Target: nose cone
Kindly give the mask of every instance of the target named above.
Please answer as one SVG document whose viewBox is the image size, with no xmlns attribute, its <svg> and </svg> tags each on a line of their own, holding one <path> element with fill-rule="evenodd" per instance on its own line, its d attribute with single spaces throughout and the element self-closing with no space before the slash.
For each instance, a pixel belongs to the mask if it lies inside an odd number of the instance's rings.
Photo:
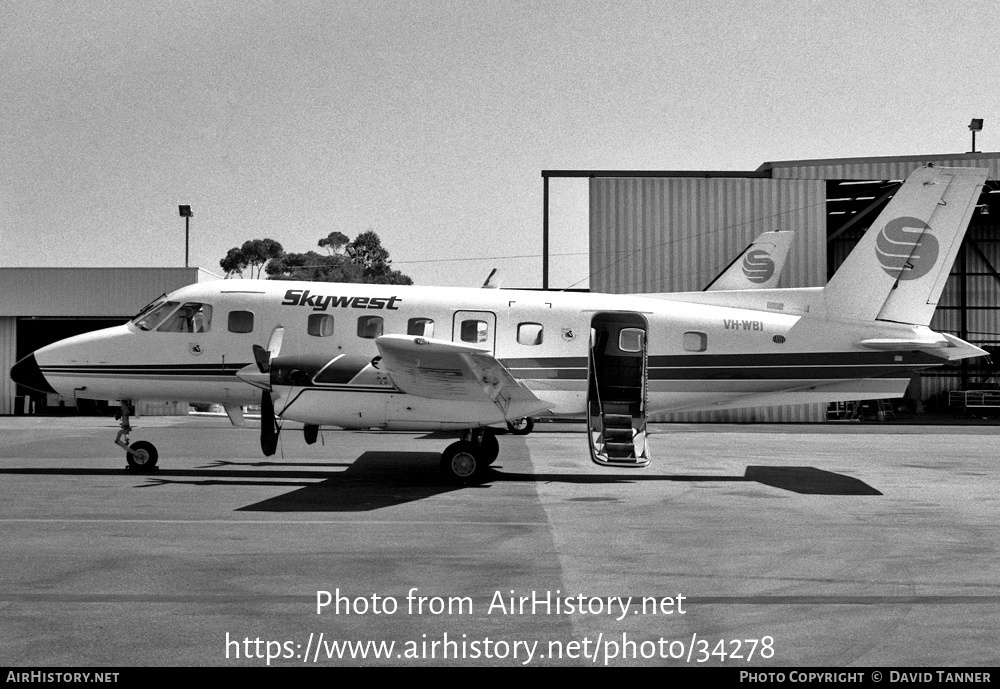
<svg viewBox="0 0 1000 689">
<path fill-rule="evenodd" d="M 32 353 L 18 361 L 10 370 L 10 376 L 12 380 L 18 384 L 36 391 L 47 393 L 57 393 L 48 382 L 41 371 L 36 361 L 34 353 Z"/>
</svg>

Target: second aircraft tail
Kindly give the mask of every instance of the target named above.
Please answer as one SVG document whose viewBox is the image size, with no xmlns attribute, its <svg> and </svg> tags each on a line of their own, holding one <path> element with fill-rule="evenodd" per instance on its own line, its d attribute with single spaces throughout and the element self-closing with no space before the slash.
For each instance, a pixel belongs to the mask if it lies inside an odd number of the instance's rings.
<svg viewBox="0 0 1000 689">
<path fill-rule="evenodd" d="M 794 234 L 790 231 L 769 231 L 761 234 L 718 276 L 705 289 L 705 291 L 756 289 L 766 289 L 775 287 L 780 277 Z"/>
</svg>

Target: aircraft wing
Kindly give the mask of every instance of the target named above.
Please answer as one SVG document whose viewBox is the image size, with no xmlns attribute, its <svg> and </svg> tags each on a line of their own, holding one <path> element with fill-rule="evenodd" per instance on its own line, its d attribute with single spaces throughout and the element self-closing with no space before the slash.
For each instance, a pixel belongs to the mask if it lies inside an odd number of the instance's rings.
<svg viewBox="0 0 1000 689">
<path fill-rule="evenodd" d="M 508 369 L 488 351 L 470 345 L 429 338 L 399 335 L 383 335 L 375 340 L 381 356 L 378 368 L 387 372 L 395 386 L 407 394 L 434 399 L 476 402 L 493 401 L 508 421 L 547 411 L 550 405 L 536 397 L 534 393 L 514 378 Z"/>
</svg>

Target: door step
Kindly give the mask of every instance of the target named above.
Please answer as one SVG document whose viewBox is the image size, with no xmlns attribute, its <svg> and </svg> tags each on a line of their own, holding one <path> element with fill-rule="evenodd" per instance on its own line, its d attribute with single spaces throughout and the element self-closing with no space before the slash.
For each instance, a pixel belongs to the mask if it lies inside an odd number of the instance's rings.
<svg viewBox="0 0 1000 689">
<path fill-rule="evenodd" d="M 645 467 L 649 464 L 648 446 L 646 440 L 646 421 L 644 417 L 618 413 L 607 413 L 591 415 L 590 426 L 591 456 L 596 463 L 607 466 Z"/>
</svg>

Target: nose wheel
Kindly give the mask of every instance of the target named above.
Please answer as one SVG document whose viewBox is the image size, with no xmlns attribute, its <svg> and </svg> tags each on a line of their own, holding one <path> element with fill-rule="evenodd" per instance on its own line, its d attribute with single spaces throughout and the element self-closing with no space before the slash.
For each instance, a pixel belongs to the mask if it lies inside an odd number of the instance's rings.
<svg viewBox="0 0 1000 689">
<path fill-rule="evenodd" d="M 128 400 L 122 400 L 118 414 L 120 421 L 120 429 L 116 437 L 115 444 L 123 448 L 126 452 L 126 457 L 128 468 L 134 471 L 146 473 L 155 471 L 158 458 L 158 452 L 153 444 L 145 441 L 138 441 L 129 445 L 129 434 L 132 429 L 129 419 L 131 414 L 135 413 L 134 407 Z"/>
<path fill-rule="evenodd" d="M 135 471 L 146 472 L 154 471 L 158 458 L 158 454 L 154 445 L 145 441 L 137 441 L 128 448 L 126 457 L 129 468 Z"/>
</svg>

